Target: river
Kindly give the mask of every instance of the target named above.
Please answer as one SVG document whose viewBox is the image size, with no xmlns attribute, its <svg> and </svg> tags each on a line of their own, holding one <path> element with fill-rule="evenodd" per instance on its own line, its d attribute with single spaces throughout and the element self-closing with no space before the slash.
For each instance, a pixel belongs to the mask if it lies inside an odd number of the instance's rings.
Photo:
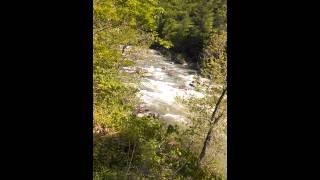
<svg viewBox="0 0 320 180">
<path fill-rule="evenodd" d="M 140 85 L 138 86 L 139 90 L 138 95 L 142 102 L 141 106 L 146 112 L 138 114 L 142 116 L 146 113 L 154 113 L 158 114 L 160 120 L 170 123 L 188 124 L 191 123 L 188 119 L 188 112 L 187 108 L 176 100 L 176 97 L 183 97 L 187 98 L 191 96 L 204 97 L 205 95 L 197 91 L 193 85 L 194 76 L 197 76 L 197 71 L 184 64 L 177 64 L 160 54 L 158 51 L 150 49 L 142 49 L 138 51 L 132 51 L 130 54 L 130 59 L 135 59 L 135 65 L 132 67 L 124 67 L 123 70 L 129 72 L 143 72 L 143 74 Z M 224 167 L 226 173 L 227 163 L 227 137 L 224 133 L 219 135 L 222 139 L 223 153 L 220 153 L 217 158 L 219 159 L 220 166 Z M 208 80 L 204 78 L 199 79 L 204 82 Z"/>
<path fill-rule="evenodd" d="M 177 64 L 168 59 L 160 54 L 158 51 L 150 49 L 146 49 L 139 51 L 139 54 L 135 58 L 135 67 L 125 67 L 124 70 L 129 71 L 140 71 L 144 74 L 141 80 L 138 96 L 142 101 L 141 107 L 151 113 L 156 113 L 161 120 L 169 121 L 174 122 L 172 121 L 188 124 L 189 122 L 187 118 L 187 109 L 180 103 L 176 101 L 176 97 L 188 97 L 192 96 L 203 97 L 203 94 L 195 90 L 192 83 L 197 72 L 189 67 L 185 64 Z"/>
</svg>

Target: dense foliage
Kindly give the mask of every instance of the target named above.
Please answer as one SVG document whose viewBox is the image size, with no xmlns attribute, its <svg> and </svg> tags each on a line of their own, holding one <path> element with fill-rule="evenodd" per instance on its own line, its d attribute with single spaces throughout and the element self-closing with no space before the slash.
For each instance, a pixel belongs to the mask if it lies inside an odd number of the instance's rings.
<svg viewBox="0 0 320 180">
<path fill-rule="evenodd" d="M 158 31 L 160 36 L 161 37 L 172 42 L 174 46 L 173 46 L 172 50 L 179 53 L 183 53 L 191 59 L 195 61 L 200 61 L 200 54 L 204 46 L 210 38 L 213 32 L 218 31 L 226 31 L 226 0 L 161 0 L 160 5 L 166 10 L 159 19 Z"/>
<path fill-rule="evenodd" d="M 134 65 L 134 61 L 123 55 L 121 50 L 122 46 L 129 45 L 140 47 L 148 47 L 152 44 L 156 44 L 187 56 L 200 64 L 202 74 L 215 80 L 215 83 L 223 83 L 226 75 L 226 56 L 225 52 L 226 34 L 226 0 L 94 0 L 93 25 L 93 41 L 94 85 L 93 89 L 94 97 L 94 145 L 93 149 L 94 179 L 212 179 L 224 179 L 224 173 L 216 159 L 210 161 L 217 156 L 206 157 L 206 163 L 199 164 L 199 155 L 206 131 L 210 125 L 210 116 L 212 112 L 212 107 L 217 101 L 215 94 L 219 94 L 221 90 L 216 88 L 208 89 L 208 98 L 202 99 L 193 98 L 182 101 L 189 106 L 191 112 L 198 112 L 189 118 L 195 123 L 192 127 L 186 128 L 162 124 L 156 119 L 152 117 L 137 117 L 134 112 L 139 102 L 135 95 L 137 89 L 127 84 L 139 82 L 139 74 L 131 74 L 121 71 L 121 67 Z M 226 131 L 225 120 L 214 132 Z M 214 155 L 226 150 L 218 147 L 213 149 Z M 196 104 L 202 104 L 200 112 Z M 207 105 L 211 107 L 206 109 Z"/>
<path fill-rule="evenodd" d="M 194 140 L 193 147 L 194 151 L 199 153 L 199 160 L 201 167 L 207 169 L 209 173 L 218 174 L 225 178 L 226 178 L 227 140 L 226 142 L 227 134 L 227 99 L 226 95 L 227 89 L 227 65 L 226 42 L 226 31 L 217 31 L 212 34 L 201 52 L 200 71 L 201 75 L 208 78 L 209 81 L 205 83 L 201 81 L 201 78 L 194 79 L 198 90 L 203 92 L 207 95 L 202 98 L 194 97 L 186 99 L 182 99 L 182 103 L 186 104 L 189 109 L 190 113 L 189 117 L 193 123 L 191 127 L 193 134 L 188 135 L 188 138 Z"/>
<path fill-rule="evenodd" d="M 131 76 L 119 70 L 123 66 L 133 65 L 133 61 L 122 56 L 120 49 L 120 45 L 125 45 L 129 44 L 139 46 L 146 46 L 151 43 L 154 36 L 154 30 L 156 26 L 156 18 L 153 17 L 162 9 L 156 7 L 156 2 L 152 1 L 130 0 L 131 1 L 107 0 L 94 0 L 93 37 L 93 42 L 94 48 L 93 52 L 94 70 L 94 85 L 93 89 L 94 95 L 94 175 L 95 179 L 105 179 L 110 175 L 116 177 L 116 173 L 124 171 L 121 167 L 128 161 L 122 161 L 119 157 L 121 145 L 114 146 L 113 142 L 120 144 L 127 143 L 126 139 L 132 139 L 133 143 L 137 138 L 136 136 L 142 136 L 144 127 L 140 127 L 137 123 L 146 119 L 135 118 L 132 114 L 136 101 L 135 96 L 136 89 L 132 87 L 125 85 L 125 82 L 132 82 L 137 81 L 138 76 Z M 148 123 L 141 123 L 151 129 L 156 125 Z M 119 158 L 116 161 L 118 165 L 113 165 L 114 157 Z M 136 128 L 132 127 L 134 123 Z M 135 136 L 131 137 L 133 133 Z"/>
</svg>

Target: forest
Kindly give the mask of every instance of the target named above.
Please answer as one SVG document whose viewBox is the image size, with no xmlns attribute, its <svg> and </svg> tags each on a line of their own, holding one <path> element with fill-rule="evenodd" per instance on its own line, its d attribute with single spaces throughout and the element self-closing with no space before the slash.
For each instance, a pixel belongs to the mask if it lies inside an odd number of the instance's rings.
<svg viewBox="0 0 320 180">
<path fill-rule="evenodd" d="M 206 179 L 223 180 L 227 178 L 226 156 L 227 112 L 227 0 L 93 0 L 93 94 L 94 98 L 93 111 L 93 176 L 95 180 L 114 179 Z M 122 69 L 137 68 L 138 59 L 146 56 L 144 64 L 147 64 L 151 56 L 147 56 L 143 52 L 160 52 L 154 56 L 156 60 L 163 58 L 167 60 L 168 67 L 158 68 L 161 73 L 170 67 L 174 68 L 170 73 L 170 77 L 180 77 L 182 72 L 194 71 L 191 88 L 204 96 L 175 97 L 176 101 L 184 107 L 183 112 L 189 124 L 177 123 L 161 120 L 161 112 L 157 115 L 140 115 L 142 101 L 138 95 L 141 90 L 140 84 L 147 75 L 142 70 L 131 72 Z M 157 108 L 168 109 L 169 105 L 164 104 Z M 180 92 L 188 87 L 179 87 Z M 151 102 L 156 102 L 158 98 L 153 98 Z M 165 81 L 169 76 L 163 75 Z"/>
</svg>

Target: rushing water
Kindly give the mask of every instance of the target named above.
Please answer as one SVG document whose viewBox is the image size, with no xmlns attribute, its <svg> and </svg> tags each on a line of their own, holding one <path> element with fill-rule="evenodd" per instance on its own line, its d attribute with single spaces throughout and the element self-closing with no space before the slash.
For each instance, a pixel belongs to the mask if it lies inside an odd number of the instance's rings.
<svg viewBox="0 0 320 180">
<path fill-rule="evenodd" d="M 143 103 L 142 106 L 148 112 L 158 113 L 161 120 L 172 122 L 177 122 L 188 123 L 187 114 L 188 110 L 180 103 L 176 101 L 176 96 L 185 97 L 195 96 L 202 97 L 205 95 L 195 90 L 196 89 L 191 85 L 197 72 L 186 65 L 176 64 L 161 55 L 158 51 L 149 49 L 150 50 L 142 50 L 137 53 L 135 57 L 135 61 L 136 63 L 134 67 L 127 67 L 123 69 L 128 72 L 132 72 L 142 71 L 144 74 L 142 81 L 139 87 L 140 90 L 138 94 Z M 221 163 L 226 167 L 226 151 L 217 158 L 219 158 Z M 223 136 L 224 148 L 226 149 L 227 141 L 225 133 L 220 135 Z M 201 78 L 204 82 L 207 79 Z"/>
<path fill-rule="evenodd" d="M 158 51 L 149 49 L 144 51 L 145 52 L 140 52 L 140 56 L 135 60 L 136 64 L 134 70 L 129 68 L 124 69 L 129 72 L 138 70 L 144 72 L 144 75 L 140 87 L 139 96 L 143 102 L 142 106 L 150 112 L 153 112 L 159 114 L 160 119 L 170 121 L 176 121 L 186 123 L 188 122 L 186 115 L 187 110 L 181 103 L 176 102 L 176 97 L 184 97 L 193 95 L 200 97 L 204 96 L 203 94 L 195 90 L 192 84 L 193 79 L 196 74 L 196 71 L 190 68 L 185 64 L 176 64 L 162 56 Z"/>
</svg>

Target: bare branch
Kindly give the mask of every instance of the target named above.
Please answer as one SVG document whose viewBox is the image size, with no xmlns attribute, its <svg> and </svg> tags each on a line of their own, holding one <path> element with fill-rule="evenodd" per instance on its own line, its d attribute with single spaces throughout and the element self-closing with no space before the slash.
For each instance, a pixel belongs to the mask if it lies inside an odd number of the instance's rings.
<svg viewBox="0 0 320 180">
<path fill-rule="evenodd" d="M 128 176 L 130 168 L 131 168 L 131 165 L 135 151 L 136 146 L 136 142 L 135 140 L 134 145 L 131 157 L 128 167 L 127 171 L 126 176 Z"/>
</svg>

